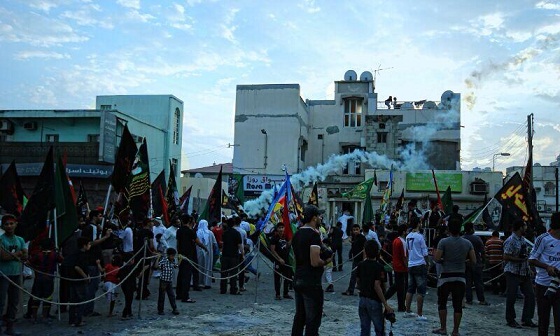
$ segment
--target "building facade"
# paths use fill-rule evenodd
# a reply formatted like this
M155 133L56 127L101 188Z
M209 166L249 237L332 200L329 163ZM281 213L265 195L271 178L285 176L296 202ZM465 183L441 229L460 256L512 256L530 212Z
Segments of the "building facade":
M164 168L168 177L170 160L180 168L181 154L183 102L170 95L159 96L101 96L97 98L98 109L76 110L0 110L0 168L3 172L14 159L24 188L28 196L32 192L50 146L54 147L56 153L66 157L68 174L77 186L77 179L82 182L89 195L91 206L103 204L107 191L123 129L126 124L138 145L146 138L150 160L151 180L155 179ZM176 169L177 181L180 169Z
M460 95L449 91L443 93L440 101L379 101L372 73L365 71L358 77L355 71L350 70L345 73L343 81L335 81L334 100L302 100L299 84L238 85L236 92L234 140L233 172L247 176L283 176L285 168L290 174L303 173L309 168L324 164L334 155L352 153L357 149L376 153L385 158L403 163L408 159L407 154L413 151L420 153L425 161L425 169L448 170L460 170ZM365 180L365 169L380 168L367 163L349 160L338 168L330 171L321 183L323 189L338 192L324 195L325 197L337 199L341 206L334 211L339 213L343 210L356 211L354 202L345 203L339 193Z

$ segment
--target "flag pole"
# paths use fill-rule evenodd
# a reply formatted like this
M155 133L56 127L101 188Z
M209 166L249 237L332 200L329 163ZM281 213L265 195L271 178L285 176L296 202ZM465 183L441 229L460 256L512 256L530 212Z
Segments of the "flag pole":
M108 190L107 193L105 200L103 212L103 216L101 224L102 230L104 227L105 219L110 196L112 187L112 184L109 184ZM88 211L89 209L89 204L88 206Z
M494 200L494 197L490 199L483 208L472 221L472 223L475 223L484 211L489 205L492 200Z

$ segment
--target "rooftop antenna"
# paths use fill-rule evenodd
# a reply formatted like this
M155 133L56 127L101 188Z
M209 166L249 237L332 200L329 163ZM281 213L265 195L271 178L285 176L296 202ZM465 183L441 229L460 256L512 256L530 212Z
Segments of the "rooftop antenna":
M382 70L381 65L382 64L379 64L377 69L372 71L374 72L373 84L373 89L375 92L376 84L376 80L377 74L381 71L395 68L393 67L383 68Z

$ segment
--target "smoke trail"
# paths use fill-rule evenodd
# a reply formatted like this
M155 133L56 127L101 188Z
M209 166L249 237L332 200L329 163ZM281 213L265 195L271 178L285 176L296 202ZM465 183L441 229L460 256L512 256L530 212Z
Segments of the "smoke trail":
M432 122L423 125L410 127L412 144L409 145L400 152L400 160L394 160L389 158L385 155L381 155L375 152L367 152L360 150L355 150L354 152L342 155L331 155L325 163L312 167L311 166L301 172L291 176L291 183L297 191L303 186L318 182L324 181L329 175L340 171L350 162L365 163L373 167L389 169L393 166L393 170L411 172L429 169L425 154L429 149L430 141L439 130L456 127L459 120L459 102L458 95L453 95L449 101L444 102L444 107L449 110L438 110L442 113L435 113ZM251 216L258 216L263 210L268 209L273 197L273 190L269 189L264 191L257 199L245 202L244 206L244 211ZM416 149L415 143L421 143L420 150Z
M493 75L507 72L519 67L550 49L554 48L557 44L559 34L551 34L537 41L534 47L530 47L523 50L501 63L490 63L484 66L479 70L472 71L469 77L465 80L465 84L468 90L465 101L469 110L473 109L477 99L476 98L475 91L480 88L487 79Z

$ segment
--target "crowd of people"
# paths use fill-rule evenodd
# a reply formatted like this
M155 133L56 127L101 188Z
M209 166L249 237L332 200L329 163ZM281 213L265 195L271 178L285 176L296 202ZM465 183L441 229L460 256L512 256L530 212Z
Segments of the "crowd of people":
M381 217L370 223L355 224L349 212L344 212L334 225L326 227L321 210L312 205L305 206L292 238L283 223L265 223L263 233L258 230L258 224L243 213L223 218L221 222L199 221L195 213L174 218L168 226L158 218L145 220L138 224L130 220L122 227L115 222L104 220L102 209L91 211L87 218L80 218L78 229L56 250L52 239L43 237L35 240L27 247L22 238L15 235L16 217L8 214L3 215L0 257L0 309L7 308L4 318L5 334L17 335L14 325L21 289L22 262L35 271L26 318L49 321L56 276L60 276L60 311L68 313L68 324L78 327L85 324L84 317L101 315L95 308L101 281L104 295L109 303L108 316L114 316L116 296L120 289L124 297L123 320L132 318L132 301L150 298L149 282L158 280L157 314L165 315L165 295L169 301L171 314L180 314L177 302L196 303L189 293L211 289L218 282L219 294L242 295L251 272L257 280L261 275L251 266L256 253L262 253L273 263L275 300L295 300L292 335L318 335L323 313L324 292L334 292L333 272L350 272L348 285L342 294L349 297L359 293L358 313L362 335L370 335L372 328L376 335L384 335L386 321L394 322L398 312L405 318L414 318L420 323L427 320L423 305L429 280L433 281L437 288L440 325L433 334L447 334L447 302L450 295L453 309L452 335L458 335L464 306L473 304L474 293L480 306L490 305L485 296L483 270L489 270L493 292L506 296L505 324L512 328L538 328L539 335L547 335L552 309L556 334L560 329L560 279L560 213L553 214L549 231L537 237L531 252L524 237L526 224L520 220L512 223L512 232L504 242L497 231L485 243L475 234L472 223L465 223L456 206L451 214L444 214L436 205L427 213L419 212L412 200L400 216L393 216L387 225ZM523 312L519 324L516 320L514 305L519 298L523 298ZM396 310L386 301L396 294ZM538 324L532 321L537 307Z

